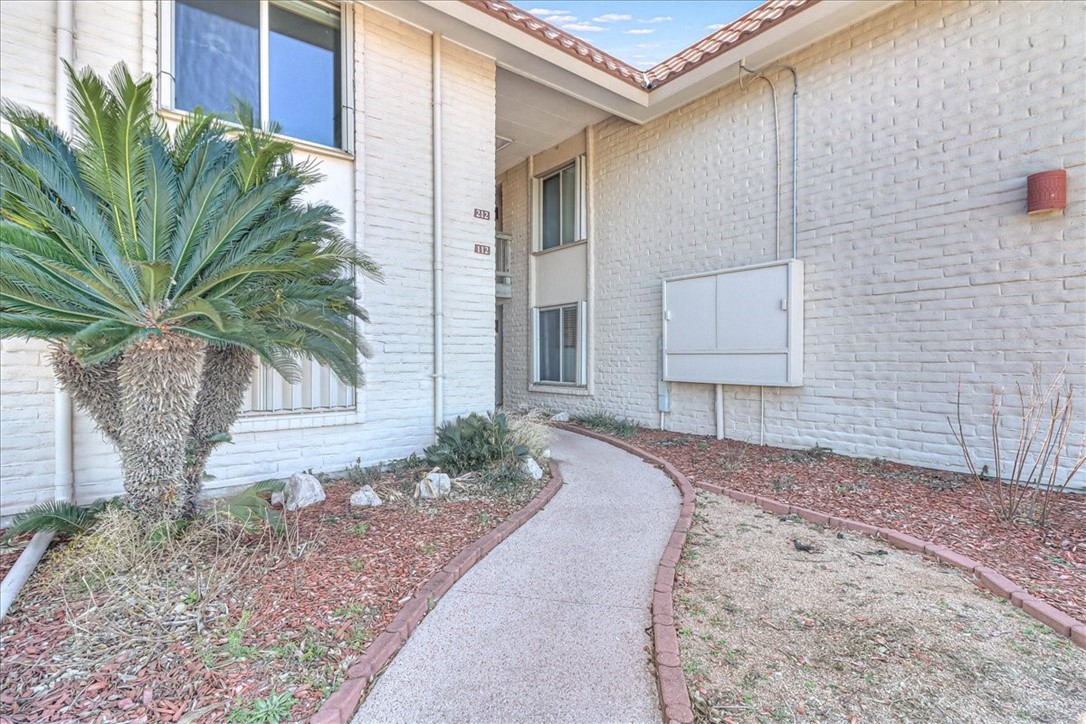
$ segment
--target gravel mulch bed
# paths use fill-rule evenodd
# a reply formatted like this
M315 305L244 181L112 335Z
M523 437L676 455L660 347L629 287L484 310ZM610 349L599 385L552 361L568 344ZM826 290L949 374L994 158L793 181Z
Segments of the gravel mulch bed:
M995 569L1041 598L1080 620L1086 620L1086 495L1073 493L1060 495L1045 529L1031 523L1004 523L997 520L975 481L964 475L878 460L844 457L821 448L799 451L685 434L639 428L631 442L670 461L693 482L705 482L767 497L878 526L886 526L946 546Z
M1012 721L1071 722L1086 713L1086 653L1009 603L977 589L958 570L892 548L865 536L807 524L793 516L778 517L716 494L701 492L677 574L675 613L681 661L697 722L954 722L983 724Z
M299 720L313 714L344 678L346 670L420 586L464 548L520 508L547 480L502 497L465 490L445 501L415 501L398 493L401 485L426 473L416 470L369 481L387 503L379 508L351 510L348 498L358 487L343 481L326 482L327 501L289 516L291 530L286 542L272 544L256 535L242 541L234 559L238 569L214 602L196 605L182 595L161 602L160 612L147 617L153 630L116 630L132 624L96 610L94 603L109 603L110 588L94 585L95 601L83 589L58 595L58 584L46 574L34 577L1 628L4 667L0 673L0 720L7 722L76 721L273 721L254 718L259 712L274 710L285 720Z

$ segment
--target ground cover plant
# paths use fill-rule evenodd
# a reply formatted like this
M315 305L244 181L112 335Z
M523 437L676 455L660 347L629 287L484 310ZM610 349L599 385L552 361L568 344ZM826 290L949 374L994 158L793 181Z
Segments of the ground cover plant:
M1008 603L978 589L957 570L890 547L868 537L808 524L793 516L775 516L716 494L701 492L677 575L674 606L681 660L697 722L941 721L988 723L998 721L1071 722L1081 715L1086 697L1086 652Z
M852 458L835 454L826 447L795 450L640 428L632 442L668 460L693 481L715 484L879 526L886 526L946 546L999 571L1034 594L1080 620L1086 620L1086 495L1054 492L1045 526L1024 520L1002 521L978 486L990 484L967 475L910 466L879 459Z
M624 439L632 438L637 430L637 423L631 419L621 418L604 411L598 411L574 416L570 419L576 423L593 430Z
M417 498L417 482L432 468L418 457L377 468L355 466L338 476L325 476L326 501L284 516L285 533L276 536L266 526L245 531L234 517L200 516L156 545L147 545L147 529L129 508L115 508L102 515L90 532L52 550L1 626L5 663L0 676L0 720L14 722L93 720L116 721L296 721L311 715L343 679L345 672L415 591L461 550L520 508L544 484L520 477L513 486L496 486L477 471L454 480L450 498L432 501ZM370 485L386 503L376 508L352 509L348 498L362 485Z

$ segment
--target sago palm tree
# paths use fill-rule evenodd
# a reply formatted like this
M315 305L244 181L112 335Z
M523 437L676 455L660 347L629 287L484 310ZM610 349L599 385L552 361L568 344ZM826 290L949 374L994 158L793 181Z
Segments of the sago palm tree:
M89 71L70 70L75 135L68 139L44 115L5 101L2 113L14 130L0 139L0 334L55 341L53 361L58 378L120 452L128 501L147 518L178 517L190 510L209 454L236 419L259 356L290 380L296 378L301 357L327 364L346 384L361 385L359 354L369 354L355 323L368 320L356 297L356 274L379 277L378 267L339 232L340 214L329 205L302 203L302 192L320 178L311 166L292 164L290 145L254 128L251 113L240 113L240 125L229 125L197 112L170 133L154 113L151 79L136 80L119 64L106 80Z

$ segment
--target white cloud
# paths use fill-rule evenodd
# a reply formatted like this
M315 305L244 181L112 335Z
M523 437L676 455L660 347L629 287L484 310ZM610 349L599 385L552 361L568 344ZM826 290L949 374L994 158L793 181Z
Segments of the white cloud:
M627 21L631 20L633 16L626 14L622 14L609 13L593 18L593 22L599 22L603 23Z
M561 26L563 29L574 32L598 32L606 30L604 27L587 23L569 23Z
M565 15L569 11L541 8L535 8L528 10L528 12L539 17L547 17L557 15Z
M670 16L657 16L652 18L642 19L638 19L638 22L646 24L652 24L666 22L671 21L673 18Z
M572 15L555 15L546 17L546 21L554 24L576 22L578 18Z
M719 30L727 26L724 24L711 24L706 26L706 29L714 31Z
M654 33L656 31L653 29L630 29L623 31L625 34L638 35L646 35Z

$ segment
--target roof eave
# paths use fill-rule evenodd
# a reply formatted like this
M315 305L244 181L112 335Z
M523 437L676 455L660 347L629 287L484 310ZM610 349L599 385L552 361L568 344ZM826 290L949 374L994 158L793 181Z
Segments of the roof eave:
M774 24L766 30L744 38L725 51L676 74L654 89L644 90L567 51L554 46L535 35L465 3L446 0L420 0L413 2L398 0L361 0L362 3L430 32L440 32L449 40L494 59L497 65L619 117L640 124L657 118L737 79L741 61L751 68L771 63L901 1L897 0L835 0L814 3Z
M815 3L763 32L747 38L711 59L672 78L650 91L649 103L639 120L643 122L656 118L738 79L740 63L749 68L757 68L777 61L897 3L902 0L834 0Z

